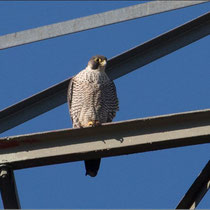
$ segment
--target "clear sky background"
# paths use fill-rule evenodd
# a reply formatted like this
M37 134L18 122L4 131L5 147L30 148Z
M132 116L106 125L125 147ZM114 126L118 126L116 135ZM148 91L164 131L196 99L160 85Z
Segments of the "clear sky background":
M22 208L113 208L175 208L209 159L210 155L210 145L201 145L121 156L103 159L99 173L96 178L85 177L84 162L77 162L33 168L15 171L15 175ZM0 51L0 110L20 101L76 74L85 67L90 57L97 54L101 54L110 58L153 38L167 31L201 15L209 11L210 3L204 4L104 27L40 42ZM138 118L210 108L210 37L206 37L198 41L116 80L116 84L120 103L120 109L114 121L119 121ZM14 32L72 19L140 3L136 1L130 2L111 1L103 2L73 2L69 1L61 2L56 1L36 2L18 2L1 1L0 6L0 35ZM57 108L0 135L0 137L21 134L67 128L72 126L68 112L67 103ZM198 207L203 208L210 208L210 192L208 192Z

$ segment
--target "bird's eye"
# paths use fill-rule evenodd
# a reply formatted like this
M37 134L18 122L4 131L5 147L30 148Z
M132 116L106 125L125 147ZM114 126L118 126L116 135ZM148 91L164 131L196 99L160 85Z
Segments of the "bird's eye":
M96 63L97 62L101 62L103 60L100 58L95 58Z

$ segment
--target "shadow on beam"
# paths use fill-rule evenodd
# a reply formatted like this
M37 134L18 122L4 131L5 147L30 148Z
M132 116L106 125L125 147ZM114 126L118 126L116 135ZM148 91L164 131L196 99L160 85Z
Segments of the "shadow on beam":
M94 128L68 129L39 133L0 138L0 164L9 164L15 169L19 169L38 166L84 160L89 159L95 159L101 157L107 157L158 150L199 144L210 143L210 110L201 110L203 111L198 111L175 114L125 121L121 122L107 123Z

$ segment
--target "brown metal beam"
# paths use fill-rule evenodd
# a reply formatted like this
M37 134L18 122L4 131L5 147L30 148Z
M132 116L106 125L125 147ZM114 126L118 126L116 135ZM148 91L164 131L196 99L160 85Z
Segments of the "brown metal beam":
M98 127L94 128L68 129L47 132L0 138L0 164L10 164L14 169L18 169L60 163L90 159L101 157L105 157L136 153L185 146L208 143L210 143L210 110L203 110L201 111L189 112L162 116L139 119L120 122L108 123Z
M196 207L210 188L210 161L208 161L208 162L199 175L189 189L177 206L176 209L195 209Z

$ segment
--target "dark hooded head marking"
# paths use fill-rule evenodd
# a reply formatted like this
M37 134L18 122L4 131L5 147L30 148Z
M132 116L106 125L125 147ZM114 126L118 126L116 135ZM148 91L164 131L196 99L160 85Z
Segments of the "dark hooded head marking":
M99 55L95 55L97 56L94 56L89 60L88 65L89 66L93 69L100 69L100 67L104 68L106 66L107 62L107 58L105 56Z

